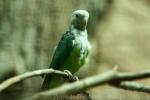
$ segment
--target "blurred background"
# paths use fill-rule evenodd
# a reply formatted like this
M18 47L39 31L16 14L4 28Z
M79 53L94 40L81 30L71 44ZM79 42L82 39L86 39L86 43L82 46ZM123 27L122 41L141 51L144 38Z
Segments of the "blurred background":
M70 21L70 17L72 12L78 9L84 9L90 12L90 17L87 29L89 34L89 39L92 46L92 50L89 58L89 62L79 71L80 77L87 77L95 74L104 72L112 69L115 65L119 65L119 71L133 71L133 72L150 69L150 4L150 0L0 0L0 82L1 82L13 76L29 71L34 71L32 70L47 68L50 63L55 47L63 34L68 30L68 26ZM150 96L146 93L130 91L120 89L107 85L100 86L87 90L95 100L150 100ZM0 100L19 100L24 97L30 96L39 90L43 80L41 77L35 77L14 85L0 94ZM150 79L138 80L138 82L145 84L150 85ZM80 74L84 72L84 75Z

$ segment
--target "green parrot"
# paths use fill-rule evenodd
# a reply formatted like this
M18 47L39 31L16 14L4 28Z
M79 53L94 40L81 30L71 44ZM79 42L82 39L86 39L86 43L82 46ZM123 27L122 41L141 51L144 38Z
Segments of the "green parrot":
M63 35L56 49L51 62L50 67L54 69L64 71L62 70L67 70L71 72L73 74L79 70L82 65L83 67L83 65L86 61L91 47L89 41L88 42L88 37L86 28L89 17L89 13L87 11L83 10L77 10L73 12L71 16L71 20L69 28L69 30L64 34ZM44 90L56 87L64 83L64 80L56 76L50 75L46 75L44 81L42 85L42 90Z

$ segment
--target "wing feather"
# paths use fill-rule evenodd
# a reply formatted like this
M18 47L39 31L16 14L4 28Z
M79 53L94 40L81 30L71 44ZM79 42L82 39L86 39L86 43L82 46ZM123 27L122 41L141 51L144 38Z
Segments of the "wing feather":
M50 66L50 68L57 69L59 69L63 64L70 54L73 48L73 41L75 38L74 34L69 31L67 31L62 37L54 53Z

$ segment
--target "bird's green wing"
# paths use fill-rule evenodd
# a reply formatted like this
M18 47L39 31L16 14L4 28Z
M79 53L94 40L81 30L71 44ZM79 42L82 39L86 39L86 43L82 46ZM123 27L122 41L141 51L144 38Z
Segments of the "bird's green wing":
M51 68L56 69L60 69L61 65L63 65L64 62L70 54L73 48L73 41L75 38L74 34L69 31L67 31L62 37L56 49L51 62L50 67Z

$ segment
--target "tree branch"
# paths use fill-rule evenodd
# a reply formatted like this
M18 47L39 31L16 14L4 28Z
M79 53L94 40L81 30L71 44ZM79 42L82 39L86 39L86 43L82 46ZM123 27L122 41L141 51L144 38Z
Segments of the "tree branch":
M116 70L111 70L113 71L104 72L106 73L101 74L86 78L82 80L74 82L75 83L65 84L63 85L54 89L49 90L42 92L39 93L35 95L30 98L28 98L28 100L31 99L29 100L42 99L49 98L53 96L58 96L67 94L76 93L80 91L85 90L92 87L104 84L105 83L107 83L115 85L115 84L119 87L120 85L120 88L124 88L129 90L133 90L140 91L147 93L150 93L150 88L148 87L141 86L144 88L140 89L140 86L138 86L134 84L130 84L126 82L121 82L124 81L138 79L150 77L150 71L137 72L133 72L127 73L123 72L123 73L115 71ZM118 84L115 83L119 82L118 83Z
M68 74L64 72L58 70L50 69L43 69L34 71L30 72L27 72L23 74L13 77L5 81L0 84L0 92L1 92L9 87L14 84L18 82L20 82L24 80L32 77L39 76L47 74L51 74L67 78L68 79L71 81L76 81L72 76L72 78L68 76ZM85 91L81 92L81 94L83 94L88 100L92 100L89 94Z
M31 72L27 72L23 74L13 77L5 81L0 84L0 92L1 92L10 86L16 83L24 80L28 78L35 77L33 76L38 76L48 74L52 74L64 77L67 77L68 76L67 73L56 70L50 69L42 69L40 70L33 71Z
M125 89L139 91L147 93L150 93L150 87L148 86L143 85L138 83L132 82L123 82L125 81L129 81L139 79L146 78L150 77L150 71L132 72L117 72L116 68L115 70L113 70L100 74L86 78L72 83L65 84L61 86L51 90L46 90L48 91L41 92L31 97L30 99L34 99L45 98L53 96L57 96L67 94L77 93L95 86L101 85L107 83L112 85L113 86ZM0 84L0 92L1 92L10 86L16 83L32 77L37 76L48 74L58 75L59 76L68 78L68 74L64 72L56 70L50 69L40 69L42 70L38 70L31 72L27 72L21 75L16 76L5 81Z

